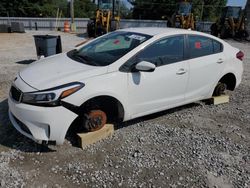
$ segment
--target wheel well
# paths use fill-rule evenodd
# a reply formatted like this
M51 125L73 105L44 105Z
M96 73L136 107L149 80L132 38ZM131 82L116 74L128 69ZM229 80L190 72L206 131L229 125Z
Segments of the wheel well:
M220 81L218 82L225 83L227 85L227 89L233 91L235 89L236 83L236 78L234 74L233 73L229 73L225 75L220 79Z
M124 110L123 106L120 101L113 97L109 96L100 96L90 99L80 106L83 111L88 110L90 110L96 108L98 108L102 110L106 113L108 120L108 122L117 121L117 120L122 121L124 117Z

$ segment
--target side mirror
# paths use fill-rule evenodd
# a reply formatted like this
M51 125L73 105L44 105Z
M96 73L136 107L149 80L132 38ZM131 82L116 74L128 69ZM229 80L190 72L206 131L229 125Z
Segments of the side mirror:
M148 72L152 72L154 71L156 67L155 64L152 63L147 61L143 61L139 62L138 64L136 64L135 68L137 71Z

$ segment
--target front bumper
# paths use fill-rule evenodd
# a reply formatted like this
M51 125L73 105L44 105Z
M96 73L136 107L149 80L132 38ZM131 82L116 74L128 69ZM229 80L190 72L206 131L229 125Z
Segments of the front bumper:
M56 144L63 144L67 131L71 124L76 118L78 115L67 109L61 106L57 107L41 107L15 102L10 96L8 100L9 108L9 116L10 120L13 125L20 133L33 140L39 143L43 141L56 141Z

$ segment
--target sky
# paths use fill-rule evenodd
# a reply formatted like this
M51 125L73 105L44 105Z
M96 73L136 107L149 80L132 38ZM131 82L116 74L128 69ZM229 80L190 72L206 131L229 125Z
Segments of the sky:
M234 6L240 6L245 7L246 1L248 0L228 0L228 1L227 5ZM126 1L128 0L124 0L125 4L130 8L131 8L131 4Z
M228 1L227 5L234 6L240 6L245 7L246 3L247 0L228 0Z

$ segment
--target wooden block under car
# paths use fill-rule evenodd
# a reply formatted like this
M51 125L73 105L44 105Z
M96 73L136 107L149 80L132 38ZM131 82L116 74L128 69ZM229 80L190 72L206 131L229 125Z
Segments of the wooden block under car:
M97 131L85 133L79 133L77 134L79 138L79 143L80 147L84 149L87 146L95 143L110 136L114 133L114 125L112 124L106 124L103 128Z
M213 97L211 99L211 104L216 105L220 104L229 103L229 95L223 95L219 96Z

